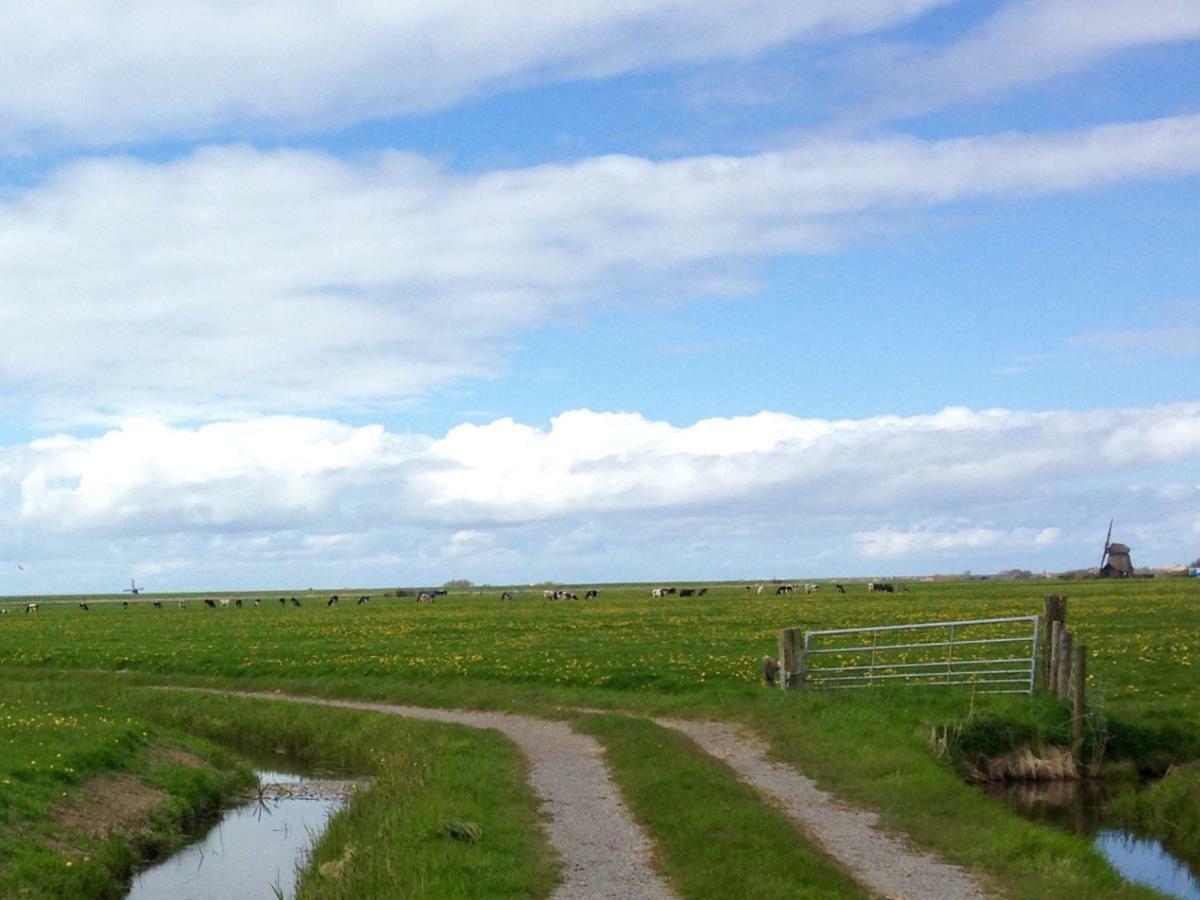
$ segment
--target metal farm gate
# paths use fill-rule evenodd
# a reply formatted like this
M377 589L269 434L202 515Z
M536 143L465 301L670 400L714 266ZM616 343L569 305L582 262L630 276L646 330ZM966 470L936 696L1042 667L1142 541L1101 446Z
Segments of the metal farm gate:
M1037 656L1039 616L1028 616L809 631L788 628L780 632L781 687L793 689L846 689L892 684L909 685L970 685L980 692L1032 694Z

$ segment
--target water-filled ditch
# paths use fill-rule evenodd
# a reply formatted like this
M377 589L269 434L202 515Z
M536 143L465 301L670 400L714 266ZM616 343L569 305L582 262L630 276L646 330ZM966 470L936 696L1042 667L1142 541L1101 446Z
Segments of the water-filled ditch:
M1141 833L1113 815L1109 808L1117 790L1137 790L1139 786L1134 783L1112 788L1096 781L1054 781L985 783L982 787L986 792L1003 800L1024 817L1067 830L1088 838L1118 872L1129 881L1151 887L1171 897L1200 900L1200 871L1171 854L1156 837Z
M134 875L128 900L160 900L165 897L193 900L228 900L233 897L294 897L298 873L329 821L362 782L344 779L328 779L275 771L258 771L259 787L246 802L224 811L218 820L185 847Z

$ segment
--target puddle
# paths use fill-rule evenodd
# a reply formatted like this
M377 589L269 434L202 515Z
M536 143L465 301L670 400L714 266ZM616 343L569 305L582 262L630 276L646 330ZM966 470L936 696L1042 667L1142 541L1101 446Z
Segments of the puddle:
M229 900L233 898L293 898L299 869L306 863L308 851L324 831L330 818L344 805L349 794L364 782L353 780L322 779L275 771L259 771L259 789L250 801L225 811L217 823L187 846L134 876L127 900Z
M1159 839L1133 831L1106 811L1113 791L1096 782L1021 782L982 784L985 792L1002 799L1024 817L1068 830L1092 840L1094 845L1126 880L1154 888L1167 896L1187 900L1200 900L1200 874L1166 850ZM1121 790L1136 790L1137 786L1125 785Z

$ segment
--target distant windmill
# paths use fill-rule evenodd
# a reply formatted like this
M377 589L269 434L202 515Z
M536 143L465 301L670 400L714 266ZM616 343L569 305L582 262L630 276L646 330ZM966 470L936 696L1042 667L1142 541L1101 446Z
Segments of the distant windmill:
M1121 543L1111 543L1111 537L1113 521L1111 518L1104 544L1099 572L1100 577L1107 578L1114 578L1133 577L1134 569L1130 555L1131 551L1129 546Z
M137 586L135 580L131 578L131 587L123 590L122 592L128 592L135 596L143 590L143 588Z

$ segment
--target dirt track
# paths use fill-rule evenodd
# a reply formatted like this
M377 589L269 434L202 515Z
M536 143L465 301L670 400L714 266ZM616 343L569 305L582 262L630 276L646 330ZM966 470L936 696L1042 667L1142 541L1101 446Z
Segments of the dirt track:
M548 818L548 838L564 860L563 881L553 895L558 900L589 900L603 898L662 900L675 896L652 866L653 846L629 813L603 761L603 748L594 738L574 732L566 723L507 713L450 710L270 693L178 688L261 700L306 703L498 730L516 744L531 763L529 782L541 799ZM975 879L963 870L910 847L904 839L880 830L875 813L846 806L789 766L770 760L760 740L726 723L660 718L657 723L685 734L784 811L808 835L868 890L891 900L983 900L987 896Z

